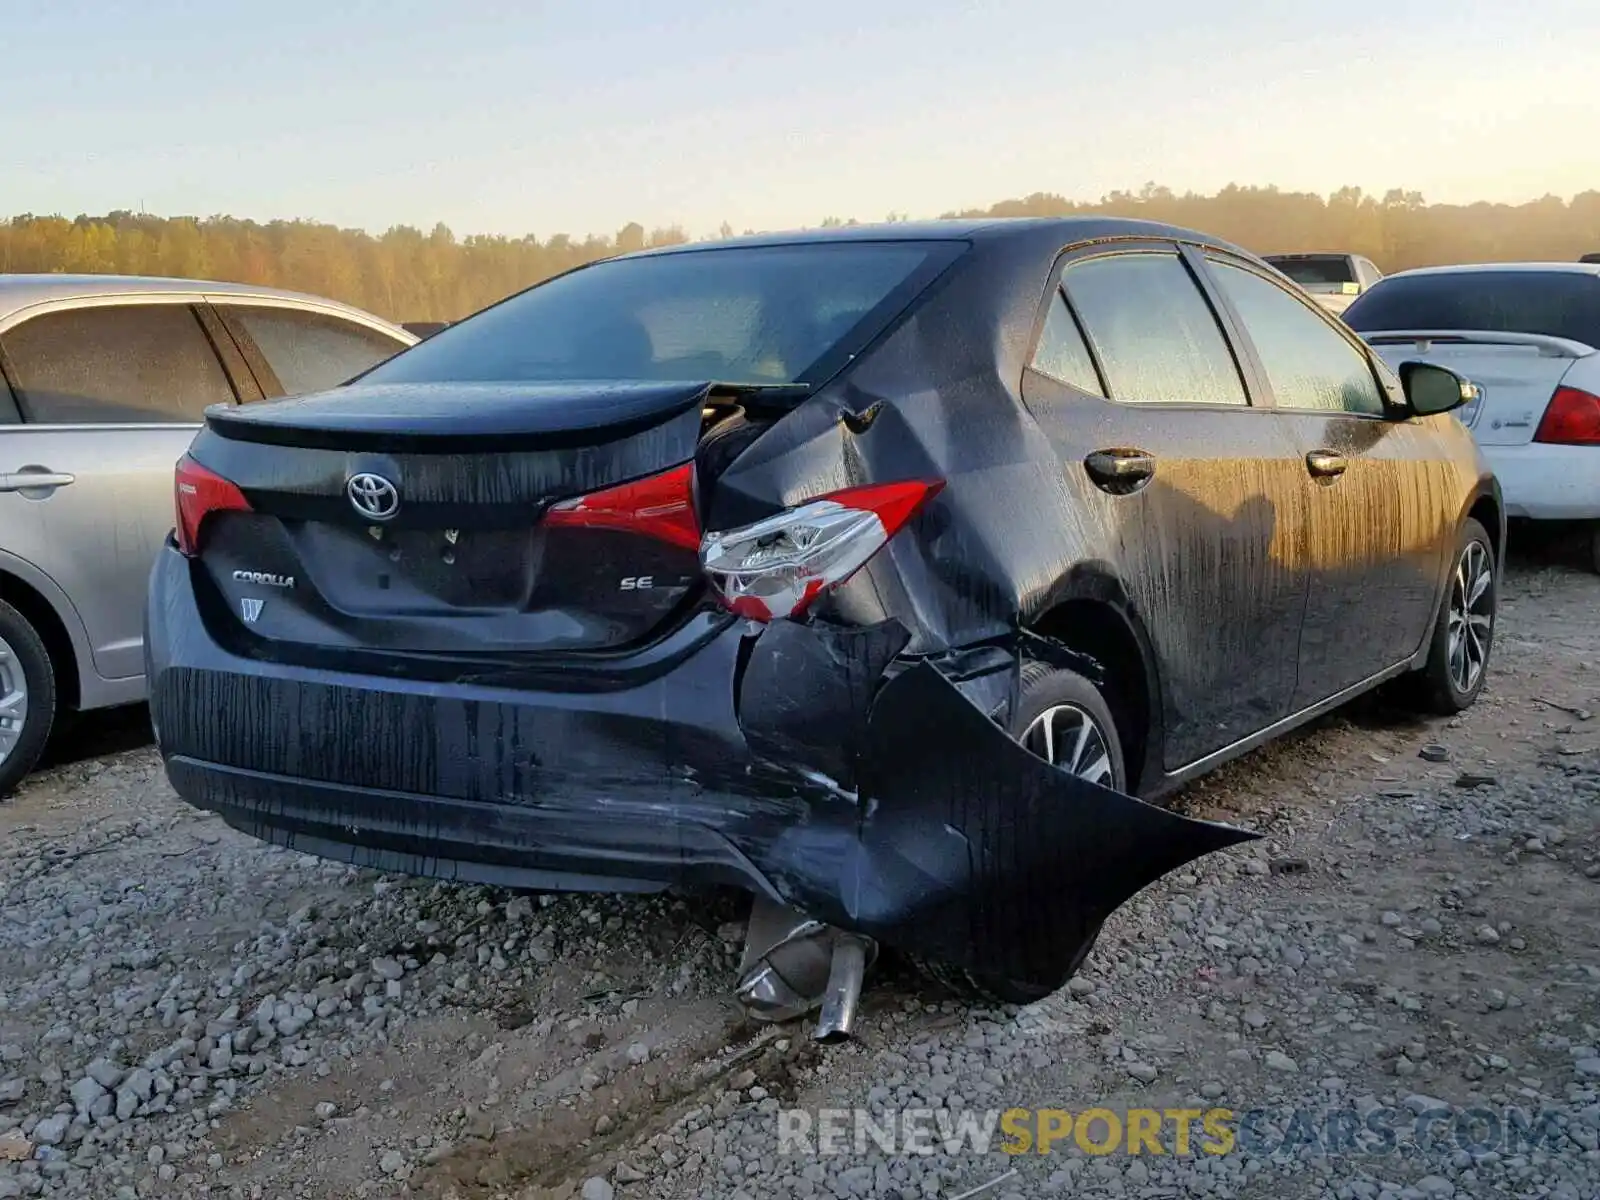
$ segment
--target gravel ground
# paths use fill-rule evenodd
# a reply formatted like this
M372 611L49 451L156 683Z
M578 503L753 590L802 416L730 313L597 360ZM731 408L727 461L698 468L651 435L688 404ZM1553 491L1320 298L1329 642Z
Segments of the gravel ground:
M1023 1010L979 1011L943 1001L889 964L865 995L857 1043L819 1049L805 1025L753 1026L729 999L741 928L729 897L534 897L376 876L258 845L178 803L147 747L50 767L0 809L0 1196L457 1197L461 1200L735 1196L1020 1197L1028 1196L1595 1197L1600 1191L1600 807L1600 603L1600 579L1559 568L1520 563L1508 577L1491 688L1463 719L1421 722L1370 701L1203 779L1178 800L1186 811L1252 825L1265 841L1215 856L1151 888L1113 918L1083 973L1064 993ZM779 1109L865 1108L878 1123L905 1109L969 1115L1015 1107L1232 1110L1238 1134L1229 1154L1180 1153L1086 1154L1069 1136L1046 1155L971 1151L898 1155L870 1145L834 1155L779 1154ZM1550 1117L1538 1148L1456 1124L1465 1109ZM1394 1130L1390 1153L1354 1152L1326 1140L1331 1111Z

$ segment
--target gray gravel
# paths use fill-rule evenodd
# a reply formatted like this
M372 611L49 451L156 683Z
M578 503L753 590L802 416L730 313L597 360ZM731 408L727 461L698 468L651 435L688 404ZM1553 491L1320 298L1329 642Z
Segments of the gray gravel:
M324 1131L373 1138L374 1144L320 1162L334 1195L346 1184L372 1195L447 1157L450 1138L494 1128L482 1116L499 1098L472 1085L504 1050L480 1031L521 1030L529 1041L638 1012L643 990L696 1015L692 1001L723 988L735 948L706 929L698 907L668 898L532 897L377 876L256 843L179 804L167 789L151 751L139 751L46 774L0 813L0 1105L0 1196L19 1195L274 1194L275 1187L234 1183L268 1125L277 1144L308 1148ZM475 1048L458 1093L475 1101L426 1113L433 1135L403 1130L410 1105L388 1103L418 1041L441 1038L454 1049ZM518 1081L561 1073L561 1055L541 1054ZM646 1037L627 1042L626 1063L644 1065L656 1051Z
M1511 577L1490 695L1462 719L1412 722L1373 706L1340 715L1197 784L1179 801L1195 813L1253 824L1266 840L1207 860L1152 887L1114 917L1081 976L1054 998L1018 1011L964 1009L889 968L865 997L861 1042L821 1051L802 1027L749 1027L727 998L740 931L737 909L721 898L538 897L375 876L259 845L176 802L147 749L46 771L0 811L0 1197L515 1197L519 1200L819 1196L931 1197L1036 1195L1387 1198L1600 1196L1600 722L1567 710L1600 711L1600 580L1549 568ZM933 1122L1014 1106L1262 1110L1231 1154L1087 1155L1068 1138L1048 1154L778 1154L779 1110L859 1107L878 1117L927 1109ZM1549 1148L1490 1147L1457 1135L1458 1112L1552 1112ZM1332 1154L1305 1144L1304 1118L1338 1112L1396 1129L1393 1154Z

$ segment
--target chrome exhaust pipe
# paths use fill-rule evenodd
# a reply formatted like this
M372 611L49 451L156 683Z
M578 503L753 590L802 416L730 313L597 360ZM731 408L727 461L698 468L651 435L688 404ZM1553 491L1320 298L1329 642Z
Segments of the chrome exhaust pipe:
M736 996L747 1012L755 1019L768 1022L785 1022L815 1009L829 969L831 942L829 927L794 910L785 908L763 898L757 898L750 915Z
M822 1007L815 1037L820 1042L838 1042L850 1038L866 971L871 967L878 949L874 939L837 929L759 896L752 907L735 995L750 1017L765 1022L787 1021Z
M846 1041L851 1037L864 978L868 963L868 944L866 939L839 930L834 933L831 962L814 1039L824 1045Z

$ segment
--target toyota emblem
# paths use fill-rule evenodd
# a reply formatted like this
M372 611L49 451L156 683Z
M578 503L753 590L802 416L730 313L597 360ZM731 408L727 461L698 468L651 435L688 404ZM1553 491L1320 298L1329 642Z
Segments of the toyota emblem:
M352 505L358 514L371 520L382 521L392 518L398 511L400 501L397 487L386 478L372 473L359 473L350 477L347 483L347 493Z

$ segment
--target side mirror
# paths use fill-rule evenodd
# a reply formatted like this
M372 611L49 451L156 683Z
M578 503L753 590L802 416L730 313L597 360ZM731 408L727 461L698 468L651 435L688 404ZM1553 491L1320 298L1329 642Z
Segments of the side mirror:
M1420 416L1432 416L1456 410L1476 399L1479 391L1470 380L1454 371L1437 364L1419 361L1406 361L1399 365L1398 373L1411 415Z

